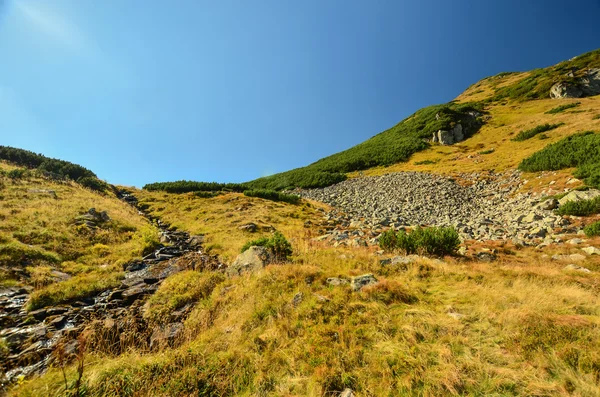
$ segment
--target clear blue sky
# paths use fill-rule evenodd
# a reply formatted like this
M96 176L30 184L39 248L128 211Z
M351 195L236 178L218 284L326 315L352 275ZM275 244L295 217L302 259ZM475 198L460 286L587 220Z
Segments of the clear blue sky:
M141 186L148 182L184 179L227 182L242 181L302 166L354 145L390 127L422 106L450 101L478 79L504 71L518 71L551 65L600 46L600 1L508 0L420 0L408 1L292 0L220 1L187 0L0 0L0 144L23 148L86 166L111 183Z

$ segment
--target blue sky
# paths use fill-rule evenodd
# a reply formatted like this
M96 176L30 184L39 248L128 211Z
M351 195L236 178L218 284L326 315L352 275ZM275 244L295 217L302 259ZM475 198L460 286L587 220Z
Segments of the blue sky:
M0 0L0 144L31 150L86 166L111 183L141 186L149 182L184 179L229 182L238 182L302 166L354 145L386 129L423 106L450 101L478 79L504 71L515 71L547 66L594 49L600 46L600 1L506 0L501 1L423 0L416 1L288 0L229 1L177 0L172 2L149 0Z

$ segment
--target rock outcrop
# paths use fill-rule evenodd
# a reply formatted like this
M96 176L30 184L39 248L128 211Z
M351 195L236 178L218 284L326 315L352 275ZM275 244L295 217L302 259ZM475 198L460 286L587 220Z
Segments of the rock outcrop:
M449 130L439 130L433 134L432 142L437 143L444 145L451 145L463 141L465 138L462 125L459 123Z
M566 98L576 98L599 95L600 93L600 68L592 68L585 71L582 77L578 78L574 78L573 72L570 72L567 76L569 80L556 83L551 88L550 93L550 97L555 99Z

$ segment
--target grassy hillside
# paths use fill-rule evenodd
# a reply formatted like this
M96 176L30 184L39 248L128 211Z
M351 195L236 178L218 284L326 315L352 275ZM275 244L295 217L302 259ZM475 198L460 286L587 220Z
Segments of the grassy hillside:
M408 266L383 266L368 248L327 248L306 237L293 238L294 263L271 266L258 274L222 280L200 272L183 273L161 287L156 295L193 302L194 308L185 323L186 340L181 347L150 353L133 349L119 357L90 352L84 376L88 396L161 396L184 395L237 396L311 396L336 395L348 386L360 396L404 395L438 396L443 395L509 395L598 395L599 387L600 302L596 275L562 271L565 263L549 262L531 250L516 251L493 264L422 259ZM14 396L58 395L63 386L62 373L55 368L42 377L29 380L13 391ZM372 272L382 283L354 294L348 286L328 286L328 277L348 277ZM301 237L303 228L290 226L285 233ZM226 211L214 213L215 223L227 221ZM584 265L598 272L600 264L596 257ZM69 379L75 378L75 367L67 369ZM271 211L278 215L288 210L283 207ZM556 252L576 252L574 248L562 248ZM231 212L238 203L230 202L226 204ZM234 233L230 241L244 240ZM183 211L181 223L190 221Z
M31 285L35 287L31 303L34 308L80 298L118 283L124 262L142 254L145 249L156 241L157 232L131 208L111 194L100 194L70 181L56 181L37 171L22 169L0 162L0 286ZM86 213L91 208L107 212L111 220L94 229L76 223L76 218Z

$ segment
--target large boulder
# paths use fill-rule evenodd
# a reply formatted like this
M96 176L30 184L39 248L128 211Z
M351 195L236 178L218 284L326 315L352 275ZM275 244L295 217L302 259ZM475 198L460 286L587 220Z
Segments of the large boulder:
M463 141L465 138L462 125L458 123L450 130L440 130L434 133L432 140L435 143L439 143L443 145L451 145Z
M228 275L240 275L246 272L255 272L263 268L274 261L274 256L271 250L260 246L253 246L248 249L239 255L227 270Z
M558 200L559 204L562 205L569 201L573 201L577 202L578 201L596 199L594 198L600 197L600 190L592 189L585 191L572 191L563 197Z

